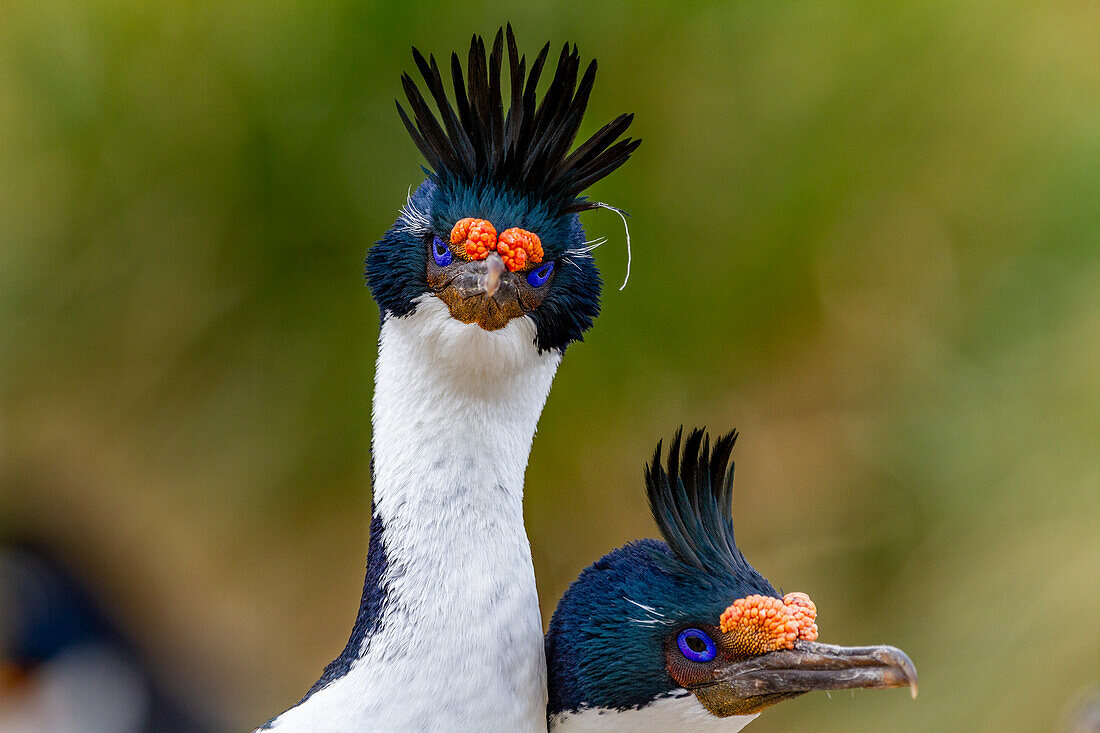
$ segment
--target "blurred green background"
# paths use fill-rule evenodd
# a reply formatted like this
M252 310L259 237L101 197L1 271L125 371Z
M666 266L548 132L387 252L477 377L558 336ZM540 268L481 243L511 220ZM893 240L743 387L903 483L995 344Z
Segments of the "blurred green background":
M896 644L910 653L922 675L918 701L901 692L813 695L770 709L749 730L1062 731L1073 704L1100 676L1100 6L1094 2L461 3L147 3L48 1L2 4L0 46L0 538L37 537L94 581L99 596L192 702L215 709L229 728L253 726L295 702L347 640L361 589L369 511L369 417L378 315L360 276L365 251L392 223L421 162L393 109L412 44L441 56L510 19L525 50L572 40L601 66L583 135L621 111L634 111L641 150L592 194L630 211L634 253L630 286L618 293L626 262L620 220L605 211L583 215L589 235L611 238L596 256L607 283L602 314L585 342L569 348L540 424L527 476L527 517L545 618L576 573L607 550L655 532L642 497L641 470L655 442L681 424L740 429L735 517L745 554L779 587L807 591L817 602L824 641Z

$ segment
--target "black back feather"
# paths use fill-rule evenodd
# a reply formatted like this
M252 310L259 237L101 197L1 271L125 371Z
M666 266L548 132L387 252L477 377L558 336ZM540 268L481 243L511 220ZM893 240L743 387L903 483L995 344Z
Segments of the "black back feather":
M676 432L668 452L666 466L661 463L662 444L658 443L652 462L644 469L647 493L652 514L664 539L678 560L687 566L711 573L722 570L737 575L744 572L747 562L736 545L732 518L733 478L734 466L730 459L738 432L732 431L716 440L712 449L709 436L702 430L694 429L684 442L681 429Z
M536 107L536 92L549 49L545 44L526 73L526 56L520 56L510 24L497 32L489 54L482 38L475 35L471 41L465 77L457 53L450 56L454 105L448 100L440 69L433 55L427 59L414 47L414 60L438 112L438 119L412 78L404 73L402 80L411 115L398 103L399 114L417 147L427 160L439 185L454 183L468 185L497 184L541 203L557 216L595 207L580 195L586 188L621 166L642 141L621 137L632 122L633 114L620 115L571 152L594 84L597 65L593 59L578 80L580 58L576 46L564 45L546 93ZM508 114L503 109L502 80L505 44L507 48L510 94Z

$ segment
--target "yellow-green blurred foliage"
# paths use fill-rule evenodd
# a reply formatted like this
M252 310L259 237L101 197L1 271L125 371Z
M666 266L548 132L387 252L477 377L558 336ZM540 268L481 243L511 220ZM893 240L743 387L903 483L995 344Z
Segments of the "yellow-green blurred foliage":
M908 650L922 674L919 700L897 692L812 695L767 711L751 730L1037 731L1058 729L1069 703L1100 676L1100 6L1094 2L816 2L503 4L43 1L2 4L0 32L0 536L43 537L99 582L101 595L161 663L240 729L291 705L342 647L355 615L367 542L371 389L378 315L361 278L363 253L392 222L421 163L393 108L412 44L441 56L511 19L524 49L572 40L601 66L584 133L623 110L637 112L634 132L646 140L632 161L592 192L632 213L633 273L625 291L621 224L612 213L585 214L589 235L611 238L596 257L607 281L603 312L585 342L569 349L544 412L527 475L527 518L545 616L581 568L624 541L655 533L641 494L641 468L656 441L681 424L740 429L735 517L745 554L778 586L810 592L819 606L822 639L842 643L890 642Z

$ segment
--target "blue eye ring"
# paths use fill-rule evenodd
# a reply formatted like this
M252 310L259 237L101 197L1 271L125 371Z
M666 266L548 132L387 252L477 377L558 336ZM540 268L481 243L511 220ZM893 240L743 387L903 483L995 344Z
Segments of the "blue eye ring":
M695 628L689 628L680 632L677 641L678 648L685 658L691 661L699 663L706 663L714 660L717 655L717 648L713 640L704 632ZM691 644L691 642L702 642L704 649L698 650L699 643Z
M440 238L436 235L433 239L432 248L432 253L436 264L441 267L445 267L451 263L453 259L453 254L450 249L446 246Z
M528 284L535 288L540 287L547 282L554 268L554 261L548 261L535 270L529 273L527 277Z

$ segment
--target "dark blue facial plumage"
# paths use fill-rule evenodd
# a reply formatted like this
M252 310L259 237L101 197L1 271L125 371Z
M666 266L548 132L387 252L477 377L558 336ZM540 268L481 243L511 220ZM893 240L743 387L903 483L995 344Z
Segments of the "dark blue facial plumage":
M429 279L457 319L493 331L521 313L535 322L538 350L562 349L582 336L598 313L601 281L592 259L584 249L584 233L576 214L599 206L585 197L584 190L623 165L641 142L624 136L634 117L623 113L577 145L577 137L597 74L595 60L582 67L578 50L565 44L555 65L550 59L548 43L532 58L520 54L511 26L498 31L490 48L476 34L471 40L465 72L457 55L451 55L449 93L437 60L412 49L423 87L406 74L402 79L409 112L398 102L398 112L411 137L429 165L428 179L417 188L400 220L372 247L367 259L367 280L383 317L404 317L414 311L416 299L432 291ZM463 253L445 253L454 224L466 218L487 219L499 233L518 227L539 237L544 258L519 272L507 273L499 291L519 299L492 309L482 300L474 301L467 280L476 273L469 267L461 275L444 270ZM539 100L540 79L546 90Z
M366 264L367 281L382 316L402 317L414 312L416 299L432 291L424 274L430 252L436 264L442 266L436 245L445 243L455 222L469 216L488 219L501 231L514 226L539 234L544 250L544 265L531 272L541 272L546 264L552 268L540 285L530 285L548 289L538 308L526 314L536 325L535 345L541 350L564 349L571 341L580 341L598 314L602 282L591 255L569 251L583 249L584 233L577 214L555 217L523 197L516 197L492 188L475 189L454 185L443 190L429 178L421 184L411 196L404 214L369 251ZM408 212L420 212L414 217Z
M665 664L665 645L670 637L677 639L683 630L717 623L721 614L734 599L754 594L777 596L775 589L747 563L742 577L730 577L722 573L712 574L682 566L664 542L650 539L634 542L611 552L582 572L559 602L545 640L549 672L549 715L590 706L620 710L642 707L680 687L668 674Z
M673 644L688 662L701 664L715 656L714 642L702 628L716 626L723 611L736 599L756 594L780 597L770 583L750 565L735 545L728 503L732 497L732 469L725 471L734 435L719 440L713 454L700 432L689 437L681 455L679 433L673 444L667 470L656 457L646 473L650 502L663 534L675 544L649 539L633 542L608 554L582 572L559 601L546 637L549 684L549 715L573 711L585 706L622 710L641 707L681 687L666 670L666 649Z

